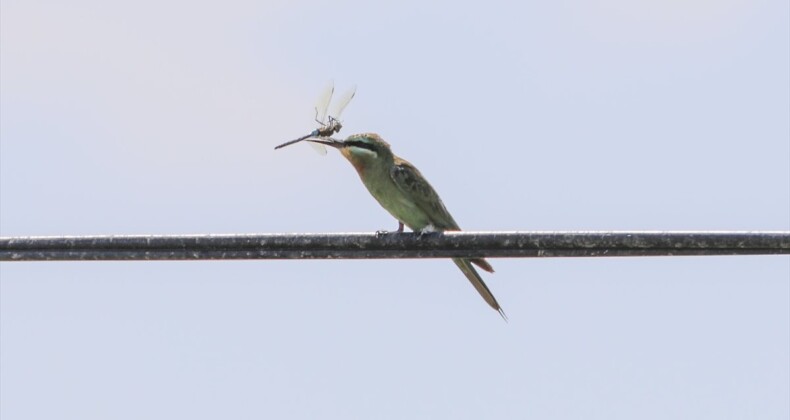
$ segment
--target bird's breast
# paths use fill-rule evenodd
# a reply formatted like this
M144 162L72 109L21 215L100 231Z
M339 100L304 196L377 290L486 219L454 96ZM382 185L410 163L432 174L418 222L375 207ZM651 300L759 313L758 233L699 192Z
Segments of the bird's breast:
M417 205L413 199L396 185L387 174L386 178L374 180L369 176L363 178L363 182L369 191L381 206L389 212L394 217L412 230L420 230L431 223L429 216Z

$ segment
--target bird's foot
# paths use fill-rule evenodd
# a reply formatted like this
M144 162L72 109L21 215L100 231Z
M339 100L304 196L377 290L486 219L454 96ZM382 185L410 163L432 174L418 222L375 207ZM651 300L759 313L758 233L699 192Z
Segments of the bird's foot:
M439 235L442 232L435 231L427 232L421 231L419 232L418 233L418 238L421 239L425 238L426 237L431 237Z
M433 225L429 225L421 229L418 233L418 238L422 239L423 237L431 235L435 235L441 233L440 231L436 229Z
M379 230L375 232L375 236L380 237L389 234L399 233L403 233L404 231L404 224L400 222L397 231L393 231Z

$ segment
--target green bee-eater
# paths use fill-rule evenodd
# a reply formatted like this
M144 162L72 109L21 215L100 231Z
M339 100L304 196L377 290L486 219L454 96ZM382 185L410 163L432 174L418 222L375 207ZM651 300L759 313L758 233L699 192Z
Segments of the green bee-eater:
M460 230L459 226L447 210L438 194L418 170L409 162L393 154L388 143L375 133L353 135L342 141L326 137L307 139L310 141L334 147L354 166L364 184L380 205L399 221L399 232L403 231L404 224L414 231L423 233ZM472 264L488 272L494 271L490 264L483 258L472 259L453 258L453 262L457 265L488 304L506 318L504 313L497 301Z

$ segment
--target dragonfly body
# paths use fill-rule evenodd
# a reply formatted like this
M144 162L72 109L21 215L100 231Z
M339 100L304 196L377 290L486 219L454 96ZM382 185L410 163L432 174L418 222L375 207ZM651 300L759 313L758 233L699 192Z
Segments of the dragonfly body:
M330 116L329 122L323 126L316 129L308 134L298 138L279 145L274 148L277 149L302 141L312 137L330 137L341 130L342 126L340 121Z

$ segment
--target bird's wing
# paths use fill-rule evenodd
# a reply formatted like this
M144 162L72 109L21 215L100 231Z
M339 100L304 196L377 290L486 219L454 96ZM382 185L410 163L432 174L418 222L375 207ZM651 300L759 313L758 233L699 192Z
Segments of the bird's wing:
M396 185L425 213L429 216L433 225L440 230L460 230L459 226L448 212L439 196L433 188L421 174L418 169L408 162L399 158L395 158L394 164L390 173L391 177Z
M422 211L428 215L433 225L440 230L457 231L461 229L447 210L437 193L422 175L419 170L407 161L396 157L393 167L390 174L394 182L403 192L409 196L412 200ZM484 270L493 273L495 269L485 260L481 258L468 260L472 263Z

